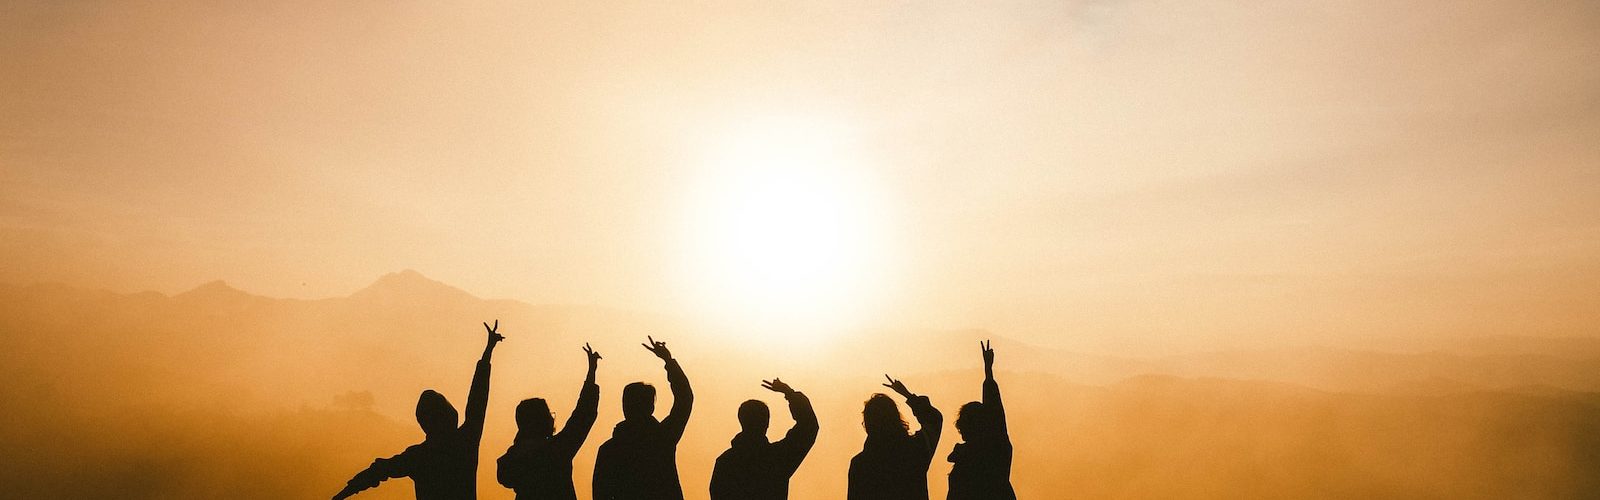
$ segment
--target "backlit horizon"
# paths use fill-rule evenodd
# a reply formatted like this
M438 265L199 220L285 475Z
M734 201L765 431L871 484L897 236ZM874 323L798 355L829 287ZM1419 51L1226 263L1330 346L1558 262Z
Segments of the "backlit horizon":
M1600 130L1600 11L1593 3L1484 1L1437 10L1377 1L1340 6L1025 1L982 8L871 3L654 5L485 3L405 6L313 2L260 5L20 2L0 13L0 194L0 281L175 293L217 278L262 295L309 298L346 294L384 273L412 268L480 295L722 318L726 324L777 324L807 316L825 325L989 329L1040 344L1128 352L1388 340L1403 343L1486 335L1587 336L1600 328L1600 155L1593 139ZM781 172L739 180L762 167Z

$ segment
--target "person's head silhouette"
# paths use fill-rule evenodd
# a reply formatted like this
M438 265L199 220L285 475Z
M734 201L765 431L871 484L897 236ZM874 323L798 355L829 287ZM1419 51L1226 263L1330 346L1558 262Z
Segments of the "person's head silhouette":
M653 418L655 399L655 390L653 386L643 382L635 382L627 385L623 390L622 401L623 411L625 420L636 420Z
M554 415L550 410L547 402L542 398L530 398L519 403L515 412L515 420L518 426L518 437L539 438L547 438L554 434L555 427Z
M457 428L459 415L451 403L441 394L430 389L422 392L416 405L415 414L419 425L427 436L431 437Z
M992 435L998 431L995 421L989 409L982 402L974 401L965 404L960 408L955 426L965 441L980 440Z
M870 397L864 404L863 417L863 425L869 437L881 435L906 435L909 431L909 426L904 420L897 405L891 398L884 394L878 393Z
M770 411L766 403L753 399L744 402L739 406L737 416L743 432L762 435L766 434L770 421Z

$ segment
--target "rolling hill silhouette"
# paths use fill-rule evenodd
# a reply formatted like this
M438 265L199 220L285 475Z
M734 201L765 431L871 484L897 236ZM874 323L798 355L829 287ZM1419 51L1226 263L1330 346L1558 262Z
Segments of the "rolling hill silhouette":
M368 304L393 306L404 305L426 305L430 306L466 304L481 300L465 291L428 278L414 270L407 269L397 272L385 274L368 286L351 294L349 300Z
M499 318L509 338L498 354L484 451L487 464L511 442L511 409L519 399L539 394L564 416L576 395L585 362L577 347L587 340L607 355L601 367L602 411L591 442L602 442L619 416L616 399L622 384L636 379L663 385L658 367L637 344L645 334L667 339L697 385L697 410L679 453L688 497L703 498L711 461L734 433L733 409L741 400L763 396L755 382L779 374L813 397L823 428L817 447L794 479L796 499L837 498L843 490L843 464L860 445L859 404L887 371L897 374L948 412L977 395L976 339L994 337L1018 445L1014 482L1021 497L1148 498L1574 498L1600 489L1600 376L1597 339L1487 339L1415 354L1312 348L1202 353L1146 358L1090 355L1037 346L978 330L861 332L839 347L813 354L752 350L699 331L680 318L605 308L484 299L410 270L387 274L350 296L313 300L268 298L214 282L171 296L151 292L120 294L59 285L0 285L0 372L6 407L0 438L0 477L17 496L33 498L298 498L327 496L372 457L392 453L418 437L410 407L423 387L462 399L481 340L477 321ZM943 495L946 442L930 476L935 496ZM510 498L488 473L480 473L483 498ZM577 459L578 484L587 484L592 446ZM404 498L407 488L379 488L363 498Z

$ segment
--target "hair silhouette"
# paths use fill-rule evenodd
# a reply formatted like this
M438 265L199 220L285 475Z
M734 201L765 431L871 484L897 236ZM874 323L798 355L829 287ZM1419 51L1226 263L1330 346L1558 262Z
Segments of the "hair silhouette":
M869 436L878 435L909 435L909 425L904 419L896 403L888 396L878 392L872 396L864 403L863 416L863 426Z
M994 352L987 341L980 344L985 370L985 379L982 386L982 402L967 402L961 409L956 422L957 429L964 441L956 445L947 459L953 464L949 479L948 500L1014 500L1016 496L1009 479L1013 454L1013 449L1008 432L999 388L993 374Z
M402 477L412 478L417 500L445 500L472 499L476 497L476 469L487 404L492 353L496 344L505 338L497 332L498 320L493 327L486 323L487 342L472 379L463 423L457 428L458 412L441 393L426 389L419 398L416 408L416 418L425 435L423 442L412 446L394 457L376 459L369 467L355 475L333 499L342 499L376 486L384 480Z
M599 393L595 378L600 355L585 344L583 349L588 359L588 370L575 407L566 424L559 433L555 432L553 416L546 401L541 398L530 398L519 403L516 411L517 433L512 445L497 462L497 479L502 485L515 491L518 500L576 500L576 492L572 477L572 460L586 439L596 419Z
M862 451L851 459L848 478L848 500L927 500L929 496L926 476L941 434L943 415L932 406L927 397L914 394L901 382L885 375L890 382L884 385L905 398L921 428L915 434L908 434L908 428L893 400L882 394L875 394L863 404L863 425L867 433Z
M687 378L664 342L657 342L650 338L645 347L663 361L673 398L673 404L666 418L658 421L653 416L655 392L653 387L642 383L629 384L623 391L624 420L615 427L612 437L601 446L597 454L593 482L593 497L598 500L682 500L683 496L676 463L676 447L683 433L693 405L693 394Z
M520 402L515 411L515 420L518 430L513 442L519 442L549 437L555 433L555 421L553 413L550 409L547 401L542 398L529 398ZM580 392L580 400L583 393Z
M770 422L770 410L764 401L752 399L744 402L738 407L737 418L743 432L766 432Z
M642 382L633 382L624 387L622 399L622 406L625 419L636 419L652 417L654 410L656 390L652 385Z
M818 433L817 417L808 398L802 393L793 389L779 379L763 382L763 387L784 394L795 424L781 441L769 443L766 434L770 421L770 411L764 402L750 399L740 405L737 415L742 429L732 440L729 448L717 458L711 478L710 491L712 500L778 500L787 498L790 479L814 444Z

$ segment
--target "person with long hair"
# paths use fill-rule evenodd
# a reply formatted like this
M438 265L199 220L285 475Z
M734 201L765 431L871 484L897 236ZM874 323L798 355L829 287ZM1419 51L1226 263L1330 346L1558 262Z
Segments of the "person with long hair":
M867 434L862 451L851 459L848 477L848 500L928 500L927 474L941 435L943 417L926 396L914 394L900 381L886 375L889 383L883 384L904 398L919 423L920 429L912 434L894 400L882 393L874 394L864 403L863 424Z

